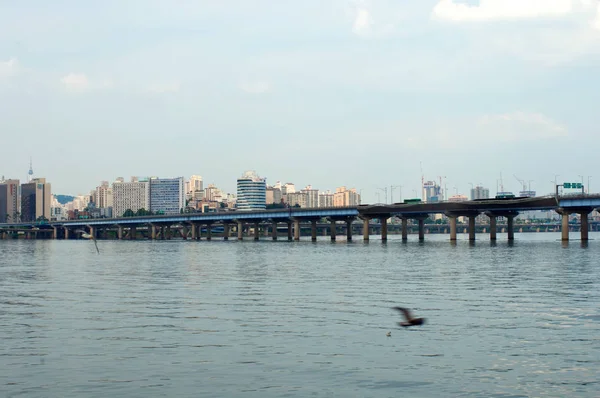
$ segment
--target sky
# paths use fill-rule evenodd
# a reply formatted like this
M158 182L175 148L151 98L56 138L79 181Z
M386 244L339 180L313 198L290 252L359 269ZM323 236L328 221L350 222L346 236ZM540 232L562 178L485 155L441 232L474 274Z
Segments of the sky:
M103 180L134 176L185 177L199 175L227 192L235 192L237 179L247 170L254 170L270 184L281 181L326 191L341 186L357 188L366 204L394 199L420 196L420 179L441 181L449 195L468 194L472 184L515 192L523 189L519 179L542 195L554 191L554 180L582 182L600 193L598 112L600 95L600 4L598 0L227 0L106 0L98 3L69 0L0 1L0 175L25 181L31 157L35 176L47 178L56 194L86 194Z

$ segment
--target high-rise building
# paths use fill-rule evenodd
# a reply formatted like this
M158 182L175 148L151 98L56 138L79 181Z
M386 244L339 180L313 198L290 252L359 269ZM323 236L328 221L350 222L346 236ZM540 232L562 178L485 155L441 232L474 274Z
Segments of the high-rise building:
M266 188L266 203L267 205L272 204L280 204L282 200L281 188L271 187L270 186Z
M162 214L179 214L183 209L185 205L184 178L182 176L177 178L150 178L150 210L155 213Z
M304 188L301 192L306 194L307 196L306 207L313 208L319 207L319 193L318 189L313 189L311 185L309 185L305 188Z
M478 185L471 189L471 200L486 199L490 198L489 197L489 189Z
M4 177L0 183L0 223L18 223L21 210L20 180L12 179L4 180Z
M441 196L441 187L433 181L428 181L423 183L423 199L426 203L437 202L444 200Z
M27 222L35 221L41 218L48 220L51 220L51 184L46 182L46 178L34 178L28 183L21 185L21 220Z
M329 191L319 193L319 203L318 207L324 208L328 207L332 207L334 206L334 202L333 197L334 199L334 194Z
M333 207L339 207L356 206L360 204L360 195L357 193L355 188L348 189L344 186L336 188L336 193L333 194Z
M208 201L212 201L221 202L223 199L223 194L221 190L214 184L209 184L209 185L204 191L204 199Z
M298 192L288 193L287 195L288 203L290 207L299 207L304 208L309 207L308 202L308 194L305 192L300 191L302 192Z
M96 188L93 194L93 200L97 208L106 208L113 207L113 196L112 187L110 186L108 181L102 181L100 186L96 187Z
M248 171L243 174L243 176L237 179L237 199L236 206L238 210L260 210L266 208L266 179L259 177L254 171Z
M189 198L193 197L195 192L199 192L204 190L203 185L203 180L202 176L196 175L192 175L189 180L185 182L185 188L186 196Z
M122 217L127 210L132 210L134 213L141 209L150 210L150 184L148 181L126 182L124 183L122 178L114 182L112 186L113 194L113 217Z

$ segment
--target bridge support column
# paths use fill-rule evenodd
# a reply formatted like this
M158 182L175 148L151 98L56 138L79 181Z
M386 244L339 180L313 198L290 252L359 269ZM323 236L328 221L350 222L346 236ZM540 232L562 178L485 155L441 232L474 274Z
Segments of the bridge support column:
M188 236L188 227L184 225L182 225L181 228L181 232L182 238L183 240L187 240Z
M260 226L258 222L255 222L254 225L254 240L257 241L259 240L259 226Z
M166 238L165 228L164 226L160 226L159 228L158 226L158 231L159 237L161 240L165 240Z
M406 218L401 218L401 223L402 241L407 241L408 239L408 219Z
M497 240L497 217L492 215L489 216L490 226L490 240L493 241Z
M450 240L452 241L456 241L457 239L457 217L455 216L449 216L450 230Z
M589 233L588 212L585 211L580 213L581 224L581 228L580 232L582 241L588 241L589 239Z
M569 239L569 213L564 212L562 213L561 236L561 240L564 241L568 241Z
M226 222L226 223L223 224L224 231L223 234L223 238L224 240L228 240L229 239L230 231L230 224Z
M207 232L207 238L206 236L207 241L210 241L212 238L212 224L208 223L206 226Z
M311 220L311 240L312 242L316 242L317 240L317 220Z
M172 235L171 231L171 227L169 224L166 228L166 239L169 240L171 239L171 235Z
M288 241L292 241L293 240L292 225L292 221L287 221L287 237Z
M476 216L470 216L468 217L469 227L469 241L475 241L475 226Z
M278 239L277 228L277 224L279 224L275 221L272 221L272 229L271 233L272 237L272 240L275 241Z
M381 219L380 217L381 231L381 240L385 242L386 240L387 242L387 236L388 232L387 227L387 217L382 217Z
M156 238L157 226L156 226L153 224L149 224L150 235L150 239L152 240L156 240Z
M346 230L347 240L348 242L352 241L352 226L353 220L351 219L347 219L346 222L347 229Z
M370 230L369 223L370 219L368 218L364 218L363 221L363 240L365 241L369 241Z
M135 226L131 226L133 227L130 227L130 232L129 239L131 240L135 240L137 235L137 228Z
M237 223L237 238L239 241L243 240L243 223L239 221Z
M294 222L293 230L294 234L294 239L295 241L299 241L300 239L300 221L299 219L295 219Z
M335 241L336 239L337 232L336 229L336 221L332 219L330 221L330 237L331 241Z
M53 230L52 239L58 239L58 227L53 227ZM2 237L4 234L4 232L3 232L1 233L0 234L0 239L2 239Z
M124 230L123 226L119 225L118 227L117 225L117 239L122 240L124 237Z
M506 217L507 219L507 232L509 242L514 240L514 218L515 216L510 215Z
M418 219L418 229L419 241L424 241L424 219L420 218L422 219Z

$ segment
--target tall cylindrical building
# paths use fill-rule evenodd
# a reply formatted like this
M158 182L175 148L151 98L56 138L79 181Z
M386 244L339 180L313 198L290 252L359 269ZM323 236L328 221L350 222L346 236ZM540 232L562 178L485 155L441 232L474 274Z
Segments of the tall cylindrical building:
M266 179L260 177L253 171L248 171L243 174L243 176L237 179L237 201L236 208L241 211L248 210L262 210L266 209Z

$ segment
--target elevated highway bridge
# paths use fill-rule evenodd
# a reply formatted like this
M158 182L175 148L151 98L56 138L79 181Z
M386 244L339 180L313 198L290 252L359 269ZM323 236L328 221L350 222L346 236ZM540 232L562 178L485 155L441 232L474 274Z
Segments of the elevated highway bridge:
M509 241L514 239L514 219L520 212L535 210L553 210L562 215L562 240L569 240L569 215L575 213L581 216L581 240L587 240L589 228L588 215L595 209L600 208L600 194L579 195L500 199L492 199L452 202L378 204L347 207L315 208L293 208L251 211L231 211L211 213L189 213L173 215L159 215L119 218L82 219L66 221L6 223L0 225L0 238L6 238L20 232L28 237L67 239L74 237L76 229L84 228L93 235L99 237L107 236L106 231L113 231L117 239L136 239L142 237L152 239L169 239L176 236L186 239L212 239L213 229L218 229L224 239L229 239L233 230L237 233L237 239L242 239L250 233L256 241L260 238L260 230L270 230L273 239L279 239L279 224L287 225L287 240L299 240L302 224L310 224L311 240L316 240L320 220L328 220L331 239L335 241L339 224L344 225L348 241L352 239L352 223L358 219L363 222L362 234L364 240L368 240L375 219L383 241L387 240L389 218L396 217L401 219L402 239L407 240L409 219L417 222L420 241L425 237L425 220L433 214L444 214L449 218L450 240L457 240L457 217L467 217L469 240L475 240L476 227L475 218L481 214L488 215L490 239L495 240L497 236L497 217L506 219L506 229Z

